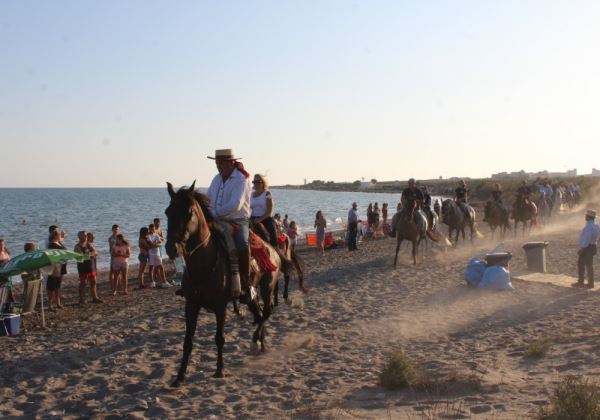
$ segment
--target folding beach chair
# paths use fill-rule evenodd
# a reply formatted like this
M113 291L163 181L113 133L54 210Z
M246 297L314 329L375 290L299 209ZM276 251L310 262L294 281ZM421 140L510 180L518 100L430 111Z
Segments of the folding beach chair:
M6 285L4 286L0 286L0 312L3 312L4 308L5 305L8 300L9 294L9 290L7 286ZM8 330L4 322L4 319L2 313L0 313L1 327L4 331L4 335L8 335Z

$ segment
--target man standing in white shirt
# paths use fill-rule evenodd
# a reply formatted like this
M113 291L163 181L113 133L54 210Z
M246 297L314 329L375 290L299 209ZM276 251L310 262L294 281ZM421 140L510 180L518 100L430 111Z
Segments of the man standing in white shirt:
M251 184L249 174L235 156L232 149L217 149L214 157L207 157L215 160L219 174L214 177L208 190L207 194L210 199L210 210L224 233L228 249L230 261L230 289L233 298L239 297L242 286L247 298L249 297L250 251L248 246L250 209Z
M597 241L600 234L600 227L595 223L596 213L594 210L587 210L585 217L586 223L579 237L578 266L578 283L573 284L574 287L584 287L584 277L586 269L588 274L588 283L585 287L590 288L594 288L593 258L597 251Z

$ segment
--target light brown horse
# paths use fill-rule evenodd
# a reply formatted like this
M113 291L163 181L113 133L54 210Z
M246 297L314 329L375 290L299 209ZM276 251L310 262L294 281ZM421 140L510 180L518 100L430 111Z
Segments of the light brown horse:
M167 183L171 202L165 212L168 219L166 250L171 259L183 254L186 265L186 272L184 276L184 287L186 327L182 361L177 376L171 386L177 386L184 381L193 342L199 312L202 307L214 313L216 318L217 326L215 337L218 352L217 359L217 369L213 377L223 377L223 363L224 327L227 303L231 300L228 280L229 272L228 253L223 244L222 234L208 209L209 197L194 191L195 181L190 188L182 188L176 193L171 184ZM301 289L304 290L301 267L293 262L281 259L280 254L266 243L271 263L276 266L276 271L260 273L260 269L254 271L251 280L253 285L260 288L260 295L265 305L261 307L258 296L251 299L247 304L259 323L253 335L253 343L264 351L265 322L270 316L273 306L273 293L280 271L287 277L293 269L297 270Z

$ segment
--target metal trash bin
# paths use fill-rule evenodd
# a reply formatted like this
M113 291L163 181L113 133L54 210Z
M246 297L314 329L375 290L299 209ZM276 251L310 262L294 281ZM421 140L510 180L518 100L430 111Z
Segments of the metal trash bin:
M530 271L544 273L546 272L546 254L545 250L549 243L547 242L530 242L523 245L523 249L525 250L527 263L527 269Z
M485 259L487 267L496 265L501 266L505 268L510 272L509 266L509 262L512 257L512 253L508 252L493 252L495 253L486 254Z

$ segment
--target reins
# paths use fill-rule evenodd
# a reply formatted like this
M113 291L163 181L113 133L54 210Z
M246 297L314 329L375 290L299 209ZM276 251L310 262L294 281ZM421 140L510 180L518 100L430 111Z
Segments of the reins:
M209 242L211 238L210 228L209 230L208 228L206 236L203 240L200 236L200 229L198 229L198 234L200 242L191 251L187 251L186 247L184 245L184 251L185 255L184 256L188 258L190 257L199 249L206 246ZM199 220L199 216L197 212L202 210L198 210L199 204L194 200L192 206L193 209L196 214L197 219Z

